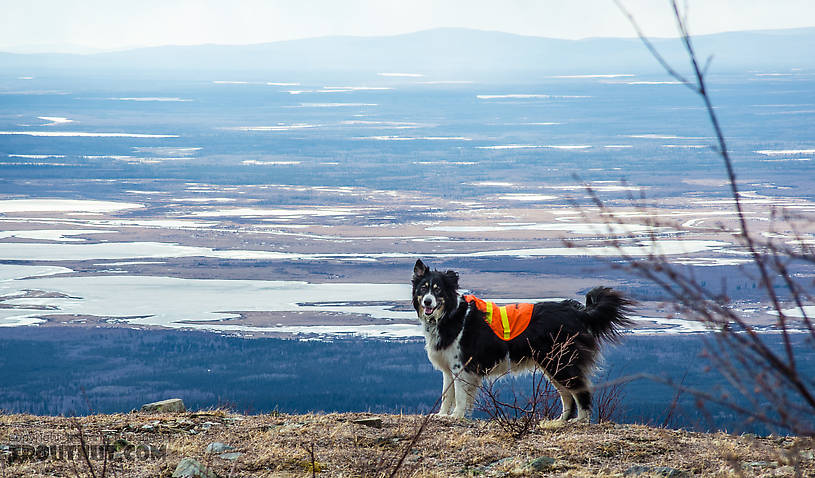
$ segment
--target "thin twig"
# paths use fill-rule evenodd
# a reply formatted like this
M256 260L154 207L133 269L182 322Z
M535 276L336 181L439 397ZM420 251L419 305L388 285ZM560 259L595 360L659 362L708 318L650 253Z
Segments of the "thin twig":
M473 358L469 358L464 364L461 371L458 372L448 386L444 388L441 394L429 411L425 415L419 427L402 453L390 474L388 478L394 478L402 467L407 456L414 447L423 433L433 416L433 412L438 408L444 397L463 371L464 371Z
M315 445L313 441L309 445L311 446L304 445L306 444L301 444L302 448L308 453L310 460L310 465L312 473L312 478L316 478L316 465L315 450L314 452Z
M684 77L662 56L619 0L614 1L631 23L644 45L668 74L700 96L704 104L706 113L715 135L716 145L714 149L724 164L738 226L733 238L747 250L758 275L757 280L767 297L777 320L783 351L777 352L755 328L729 306L724 283L721 295L715 295L700 284L692 273L673 267L658 248L643 261L625 253L624 238L614 235L606 242L618 250L628 268L659 286L675 302L678 311L690 312L715 331L716 351L707 356L729 384L751 407L744 407L726 393L718 396L679 384L677 390L692 394L700 403L705 400L724 406L749 418L804 434L813 434L812 417L815 413L815 383L799 373L789 317L773 284L776 277L780 277L802 315L802 322L811 337L815 339L815 326L806 312L805 301L812 302L812 294L795 280L788 266L794 261L811 264L815 263L815 253L793 226L798 241L796 246L789 246L769 237L765 240L753 234L748 222L733 163L721 125L714 108L706 80L712 57L701 66L688 28L687 7L681 10L676 0L670 2L680 39L689 60L693 77ZM615 220L619 220L591 190L589 195L600 211L607 227ZM658 239L652 234L651 243L658 247ZM720 232L730 232L720 225Z
M78 438L80 442L80 447L81 453L83 460L88 468L90 474L92 478L97 478L95 471L90 459L88 452L88 446L85 439L83 429L81 424L78 419L74 418L73 423L78 433Z

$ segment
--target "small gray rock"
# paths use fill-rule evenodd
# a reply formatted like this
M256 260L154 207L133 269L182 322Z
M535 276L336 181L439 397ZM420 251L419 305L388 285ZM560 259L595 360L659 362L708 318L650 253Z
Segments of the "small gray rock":
M206 447L205 452L208 453L223 453L234 448L231 446L222 442L212 442Z
M624 472L624 476L637 476L645 474L654 475L669 478L690 478L691 476L689 472L668 467L644 466L640 465L636 465L629 468Z
M554 465L555 461L552 457L540 457L534 460L529 463L529 468L535 471L545 471L550 469Z
M362 419L357 419L352 421L352 423L376 428L382 428L382 418L364 418Z
M154 413L154 412L177 413L182 413L187 411L181 399L168 399L160 401L144 404L139 411Z
M179 463L172 475L173 478L217 478L217 475L195 459L189 458L183 458Z
M134 446L127 440L123 438L119 438L114 441L113 440L112 447L113 445L115 451L118 452L125 449L133 448Z

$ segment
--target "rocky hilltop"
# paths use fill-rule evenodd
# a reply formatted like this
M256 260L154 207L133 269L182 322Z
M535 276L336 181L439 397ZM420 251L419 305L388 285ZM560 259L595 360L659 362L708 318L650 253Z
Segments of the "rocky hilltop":
M223 477L322 476L389 476L402 456L404 460L397 476L673 476L815 476L814 442L811 438L694 433L686 431L616 423L555 425L550 422L517 439L507 435L495 421L432 418L413 444L424 417L415 415L380 415L355 413L290 415L282 414L244 415L221 410L190 412L137 412L73 418L11 414L0 415L0 476L161 477L182 476ZM87 460L80 445L85 444Z

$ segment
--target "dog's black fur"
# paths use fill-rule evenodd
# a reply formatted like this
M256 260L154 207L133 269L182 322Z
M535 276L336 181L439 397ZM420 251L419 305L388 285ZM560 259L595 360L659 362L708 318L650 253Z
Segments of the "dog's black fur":
M485 320L484 313L477 309L474 303L468 303L459 294L457 272L431 270L419 259L415 264L413 278L413 305L423 326L428 356L435 367L443 372L445 392L439 414L461 417L471 412L476 392L484 377L527 369L537 364L559 392L563 406L562 421L570 418L577 402L577 419L585 421L589 419L592 398L590 376L598 356L601 342L619 339L620 328L632 324L626 315L632 302L610 288L598 287L587 293L585 306L574 300L535 303L528 328L512 340L505 341L497 337Z

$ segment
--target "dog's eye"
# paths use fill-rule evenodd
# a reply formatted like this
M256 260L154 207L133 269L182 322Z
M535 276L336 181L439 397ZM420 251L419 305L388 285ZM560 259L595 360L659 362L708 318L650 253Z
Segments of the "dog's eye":
M439 286L436 284L433 285L433 290L439 290Z

